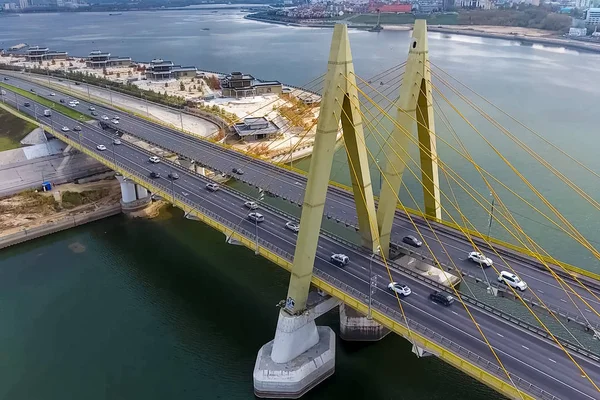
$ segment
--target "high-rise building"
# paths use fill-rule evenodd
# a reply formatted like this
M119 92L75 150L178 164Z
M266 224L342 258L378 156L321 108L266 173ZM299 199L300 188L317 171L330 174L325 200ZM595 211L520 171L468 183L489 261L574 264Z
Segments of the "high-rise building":
M19 8L21 9L25 9L29 7L29 5L28 0L20 0L19 3Z

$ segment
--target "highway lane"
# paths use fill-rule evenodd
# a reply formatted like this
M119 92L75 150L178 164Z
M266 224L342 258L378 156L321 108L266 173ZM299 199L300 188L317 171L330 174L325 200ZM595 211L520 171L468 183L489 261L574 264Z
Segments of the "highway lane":
M507 368L517 375L532 382L564 399L593 398L597 394L592 386L581 380L577 372L563 353L546 340L522 332L513 326L472 309L492 344L496 348ZM81 138L82 144L94 150L98 144L105 144L109 149L101 153L110 160L112 155L120 164L137 171L147 178L151 171L158 171L164 177L154 180L168 189L172 182L164 179L170 171L176 170L182 178L172 183L176 193L199 205L215 212L252 233L256 225L246 220L248 211L243 207L244 198L225 189L212 193L203 188L209 180L182 168L164 163L152 164L147 161L149 153L126 143L115 147L114 156L112 152L112 137L99 129L83 124ZM461 345L489 359L493 359L485 344L481 341L475 328L463 308L454 305L450 310L429 302L427 296L432 289L422 283L393 270L393 279L409 284L415 293L402 301L408 317L426 325ZM335 277L364 293L368 291L369 283L368 269L369 259L368 254L348 248L326 237L320 237L315 268ZM274 244L291 255L294 249L296 234L283 227L289 217L266 210L260 210L266 217L265 223L259 224L259 237ZM398 309L396 298L386 290L387 272L382 264L374 260L373 269L380 278L375 299L394 309ZM328 262L332 253L341 251L349 255L352 261L348 267L341 269ZM77 122L58 114L52 119L56 126L73 126ZM597 365L579 359L593 379L599 378ZM24 108L25 112L33 114L33 110ZM531 350L530 355L524 350Z
M299 204L303 202L303 195L306 177L232 151L227 150L215 145L127 114L94 104L100 116L105 115L109 117L116 115L121 117L119 128L162 147L198 161L212 169L225 173L230 173L233 167L242 167L246 173L238 179L262 188ZM600 316L594 311L600 309L600 290L594 288L591 294L571 280L567 281L575 290L591 307L586 306L577 296L567 296L561 286L544 268L540 263L533 261L524 262L520 257L506 256L503 261L490 249L485 245L478 248L493 260L498 269L510 270L509 265L523 278L544 303L552 309L565 311L574 316L581 316L588 319L592 325L600 325ZM442 265L455 266L469 274L491 282L496 282L497 273L491 268L484 271L477 265L467 260L466 254L474 249L466 238L459 233L455 235L447 234L436 223L431 229L421 218L416 221L419 233L404 213L398 211L392 233L392 241L398 243L406 234L412 234L425 239ZM325 212L335 220L348 225L356 226L356 214L353 200L350 193L331 186L327 198ZM33 87L40 94L54 100L49 96L50 90L40 85L18 79L12 78L12 83L27 90ZM77 109L89 114L89 103L82 99ZM420 252L431 258L431 254L423 247ZM68 100L70 96L60 96Z
M105 115L110 119L116 115L121 119L116 127L172 151L198 161L212 169L225 173L230 173L233 167L243 167L245 174L236 178L264 189L301 205L306 180L304 176L283 170L275 166L226 149L150 122L95 104L99 119ZM592 325L600 326L600 316L594 311L600 308L600 303L595 296L600 297L600 290L592 290L593 295L577 285L570 282L576 293L588 303L591 307L583 303L578 296L567 296L557 281L548 274L535 267L531 269L530 262L524 262L518 257L505 257L503 262L491 250L481 250L494 261L496 268L510 270L509 265L527 282L530 287L549 308L563 310L574 316L581 316L588 319ZM442 265L454 266L486 281L496 283L497 273L491 268L484 271L477 265L467 260L466 256L473 248L464 237L446 234L444 230L429 227L422 221L417 223L419 233L403 213L398 212L393 230L392 241L399 243L406 234L412 234L425 240ZM331 187L328 193L325 212L335 220L348 225L356 225L356 214L353 200L350 194L338 188ZM12 78L10 84L16 84L26 90L34 88L37 93L55 101L59 98L64 98L66 104L71 97L67 96L49 96L50 91L43 86ZM90 114L89 103L82 99L76 110ZM422 248L417 251L432 258L427 249Z

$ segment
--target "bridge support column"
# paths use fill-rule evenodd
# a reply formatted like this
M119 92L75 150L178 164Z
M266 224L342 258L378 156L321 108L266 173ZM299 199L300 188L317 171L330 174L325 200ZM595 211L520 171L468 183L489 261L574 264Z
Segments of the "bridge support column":
M428 352L424 349L417 345L413 344L412 347L412 352L420 358L422 357L431 356L432 354Z
M342 303L339 308L340 326L340 339L347 341L378 341L382 339L391 331L380 324L348 306Z
M339 304L338 300L329 296L323 297L311 291L310 303L314 303L304 314L292 316L283 309L280 312L274 340L267 343L259 350L253 374L254 390L256 396L262 398L287 398L292 399L299 398L311 389L334 373L335 367L335 334L331 328L322 326L316 326L315 319Z
M122 211L126 213L141 210L151 203L151 197L149 194L147 189L126 178L121 175L116 175L116 176L120 183L122 196L121 203Z

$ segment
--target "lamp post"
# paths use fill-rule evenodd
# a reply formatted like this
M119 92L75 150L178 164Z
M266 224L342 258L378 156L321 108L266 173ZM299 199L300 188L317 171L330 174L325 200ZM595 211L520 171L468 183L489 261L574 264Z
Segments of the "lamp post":
M372 319L371 311L372 301L372 297L377 287L377 276L373 276L372 269L372 262L375 255L379 255L381 250L380 246L377 246L377 248L371 256L369 260L369 278L370 276L369 291L368 312L367 317L369 320Z
M18 102L18 98L16 92L14 92L15 98L15 102L17 110L18 111L20 111Z
M111 89L110 89L109 85L106 85L107 90L108 88L110 98L111 106L113 106L113 102Z
M488 241L489 241L491 230L493 220L493 216L495 200L495 196L490 191L490 195L492 198L490 206L490 216L488 226L488 231L487 235Z
M258 219L256 213L255 214L255 219L254 217L255 223L255 230L256 242L255 255L259 255L259 251L258 236Z

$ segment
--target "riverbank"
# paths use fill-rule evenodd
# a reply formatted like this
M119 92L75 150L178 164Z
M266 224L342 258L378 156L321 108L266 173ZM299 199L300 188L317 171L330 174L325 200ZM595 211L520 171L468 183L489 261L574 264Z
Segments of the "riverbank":
M559 37L553 32L530 28L481 25L482 26L460 25L429 25L427 31L451 34L518 41L535 44L540 44L550 46L561 47L578 50L600 53L600 42L587 42ZM243 18L259 22L295 27L314 28L333 28L336 23L345 21L324 22L320 23L286 22L268 19L269 18L258 18L251 15L247 15ZM412 30L412 24L396 25L382 24L384 30L393 31L407 31ZM369 30L372 25L349 23L348 28L352 29Z
M56 186L50 191L44 192L28 190L12 196L0 199L0 249L104 218L121 213L120 196L120 186L115 179L83 184L68 184Z

